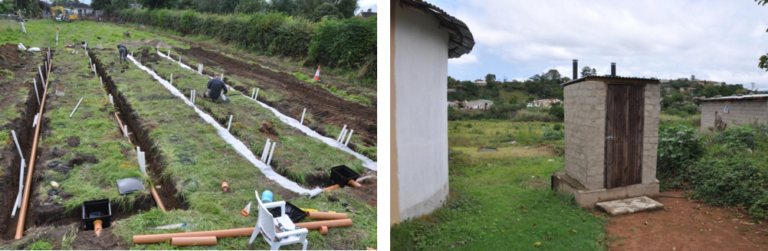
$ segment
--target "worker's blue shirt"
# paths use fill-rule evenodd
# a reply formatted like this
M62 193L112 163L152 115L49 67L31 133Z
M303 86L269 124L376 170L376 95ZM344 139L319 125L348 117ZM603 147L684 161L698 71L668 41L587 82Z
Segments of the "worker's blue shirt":
M226 86L224 82L221 80L217 78L213 78L208 82L207 87L210 90L209 93L210 98L215 99L216 99L220 96L222 89L224 94L228 93L227 92Z

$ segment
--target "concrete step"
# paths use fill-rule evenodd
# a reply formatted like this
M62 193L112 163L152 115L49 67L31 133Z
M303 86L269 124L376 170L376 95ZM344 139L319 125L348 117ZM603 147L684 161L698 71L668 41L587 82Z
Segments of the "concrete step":
M618 200L600 202L595 205L602 209L611 215L614 216L633 213L637 212L654 210L658 209L662 209L664 205L646 196L639 196L641 197L636 197Z

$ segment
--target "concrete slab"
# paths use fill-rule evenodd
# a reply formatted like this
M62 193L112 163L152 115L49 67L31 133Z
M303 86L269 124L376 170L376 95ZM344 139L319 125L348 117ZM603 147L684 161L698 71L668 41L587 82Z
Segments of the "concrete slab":
M596 203L597 207L601 208L613 216L635 213L636 212L659 209L664 208L663 204L662 204L646 196L641 196L639 197L629 198L625 199L602 202Z

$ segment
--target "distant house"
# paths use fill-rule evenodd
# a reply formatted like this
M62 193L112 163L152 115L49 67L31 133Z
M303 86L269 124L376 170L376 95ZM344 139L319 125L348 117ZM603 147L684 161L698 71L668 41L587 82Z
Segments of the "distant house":
M493 101L484 99L477 99L479 100L467 101L463 101L465 109L482 110L486 110L490 108L493 104Z
M372 16L376 16L377 14L378 13L371 11L373 10L369 8L367 12L366 11L362 11L356 16L361 18L366 19Z
M71 10L79 16L89 16L93 14L93 10L89 5L77 2L79 3L70 4L69 9Z
M455 92L456 92L456 89L454 88L448 88L447 91L448 93Z
M138 3L134 2L135 3L131 3L130 6L131 8L136 9L142 9L142 5Z
M562 101L558 99L537 99L532 102L527 104L527 107L551 107L552 104L557 103L561 103Z
M473 36L466 24L437 7L422 0L392 0L390 3L391 17L389 21L390 37L390 99L390 164L390 224L425 215L443 206L449 195L448 142L448 109L446 109L448 59L461 57L471 51L475 43Z
M487 85L486 81L485 81L481 79L476 79L474 82L475 85L481 86L485 86Z
M757 123L768 123L768 117L765 116L768 111L768 94L755 94L751 95L725 96L727 97L717 96L710 98L696 98L700 101L701 121L700 131L705 132L716 126L716 122L718 118L723 122L725 126L733 126L753 123L757 120Z

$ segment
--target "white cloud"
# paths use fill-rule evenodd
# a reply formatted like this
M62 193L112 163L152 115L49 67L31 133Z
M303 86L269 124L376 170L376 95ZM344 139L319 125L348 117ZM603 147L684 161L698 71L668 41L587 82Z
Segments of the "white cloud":
M498 74L516 71L510 78L528 77L542 72L532 72L539 69L558 69L562 75L571 77L570 61L578 58L580 67L588 65L597 69L598 74L609 74L611 62L617 62L617 74L624 76L674 78L695 76L702 79L747 84L754 81L762 88L768 88L768 73L756 67L759 56L767 53L768 6L758 6L752 1L709 1L687 0L680 1L648 0L541 1L505 0L463 1L434 0L434 4L466 23L475 38L476 44L472 52L476 59L448 60L453 64L476 67L476 75L490 71ZM524 69L529 72L519 72Z
M449 58L448 63L454 65L463 65L474 64L478 63L478 59L476 55L471 54L467 54L457 58L450 59Z

